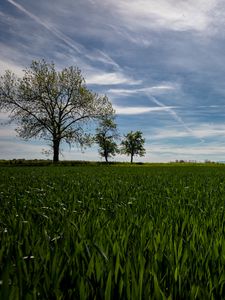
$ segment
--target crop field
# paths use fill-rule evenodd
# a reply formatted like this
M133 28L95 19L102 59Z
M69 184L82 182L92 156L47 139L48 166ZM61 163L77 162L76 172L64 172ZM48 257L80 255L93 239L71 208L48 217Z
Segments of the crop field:
M0 299L167 299L224 299L225 295L225 166L144 166L101 166L0 167Z

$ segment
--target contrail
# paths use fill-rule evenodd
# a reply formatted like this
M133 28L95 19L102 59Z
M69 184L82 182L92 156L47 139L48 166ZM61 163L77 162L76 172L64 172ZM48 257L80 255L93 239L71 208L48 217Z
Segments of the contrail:
M168 111L174 119L184 127L187 131L188 132L192 134L192 135L196 137L195 132L188 126L187 126L181 117L177 115L177 113L171 108L166 106L162 103L159 101L153 96L148 93L144 93L150 98L150 100L161 107L164 107L166 111ZM199 140L202 142L204 142L204 140L202 139Z
M172 107L165 106L162 102L159 101L153 96L151 91L155 89L174 89L170 86L165 85L163 86L159 86L148 88L142 88L134 90L118 89L120 90L112 90L110 91L115 93L115 92L120 94L123 93L126 95L133 94L142 93L146 95L150 100L159 106L159 107L164 108L165 111L169 112L172 117L179 123L190 133L194 135L194 133L192 129L186 125L182 118L178 116L176 112L174 111Z
M200 137L196 135L195 131L191 129L175 111L173 106L167 106L165 105L161 102L156 99L152 94L153 91L159 89L163 89L161 90L169 89L167 90L173 89L173 86L165 85L160 85L162 86L158 86L147 88L141 88L133 90L121 89L113 89L108 91L112 93L113 94L124 95L126 96L139 93L143 93L145 95L153 102L163 109L163 110L168 112L173 118L176 121L184 127L186 131L196 138ZM200 139L200 143L204 143L204 139ZM200 107L202 106L197 106ZM217 106L212 106L215 107Z
M17 3L13 0L7 0L8 2L27 15L36 22L45 28L49 31L55 36L62 41L68 46L75 51L81 55L92 61L96 61L97 60L115 66L118 70L119 66L115 61L114 63L113 59L106 54L100 50L98 56L93 56L87 53L86 49L81 45L75 42L60 31L55 28L46 22L42 20L30 12L21 5Z
M51 26L47 23L39 19L38 17L31 13L26 9L24 7L17 3L13 0L6 0L13 5L19 10L26 14L27 15L36 22L44 27L53 34L74 50L80 54L84 51L84 48L79 45L75 44L72 40L56 29Z
M172 109L170 108L165 109L172 115L174 119L184 126L187 131L192 131L185 123L182 119L182 118L178 116L176 112ZM163 103L157 100L154 96L147 94L147 95L151 100L153 102L161 107L166 107Z

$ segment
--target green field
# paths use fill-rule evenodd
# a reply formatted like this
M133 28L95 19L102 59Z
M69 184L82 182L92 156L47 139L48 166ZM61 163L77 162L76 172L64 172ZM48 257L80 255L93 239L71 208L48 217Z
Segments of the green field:
M80 166L70 166L17 167L0 167L0 299L167 299L221 299L225 297L225 166L156 166L100 165Z

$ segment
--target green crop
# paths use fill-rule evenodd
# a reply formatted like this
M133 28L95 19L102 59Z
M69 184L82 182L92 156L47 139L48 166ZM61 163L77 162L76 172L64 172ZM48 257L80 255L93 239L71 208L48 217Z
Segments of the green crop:
M225 295L225 166L136 166L132 167L122 166L101 166L47 167L1 167L0 190L0 299L148 299L223 299Z

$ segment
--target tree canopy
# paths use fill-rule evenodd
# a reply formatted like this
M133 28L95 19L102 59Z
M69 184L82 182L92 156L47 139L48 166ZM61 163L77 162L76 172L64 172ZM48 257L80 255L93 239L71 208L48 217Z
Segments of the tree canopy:
M118 137L117 126L114 120L114 116L109 116L111 117L103 117L100 121L99 125L96 130L96 141L99 146L99 152L100 156L104 157L106 162L108 162L108 158L114 156L118 153L118 147L116 141Z
M122 147L121 152L123 154L130 155L131 159L131 163L133 163L133 158L135 155L140 156L144 156L146 152L145 148L144 147L145 140L142 136L142 132L140 131L136 131L134 132L132 131L130 132L124 136L124 138L121 143Z
M0 110L10 113L10 119L17 122L17 131L20 137L25 139L36 138L41 138L50 141L53 151L53 162L59 161L59 153L60 145L63 140L69 143L75 143L82 146L90 143L90 135L87 129L87 125L89 121L104 117L113 115L114 111L110 102L106 96L101 96L91 91L86 87L84 79L79 68L73 66L65 68L61 71L57 71L54 64L43 60L32 62L30 68L24 69L24 76L20 79L10 71L6 71L4 75L0 77Z

